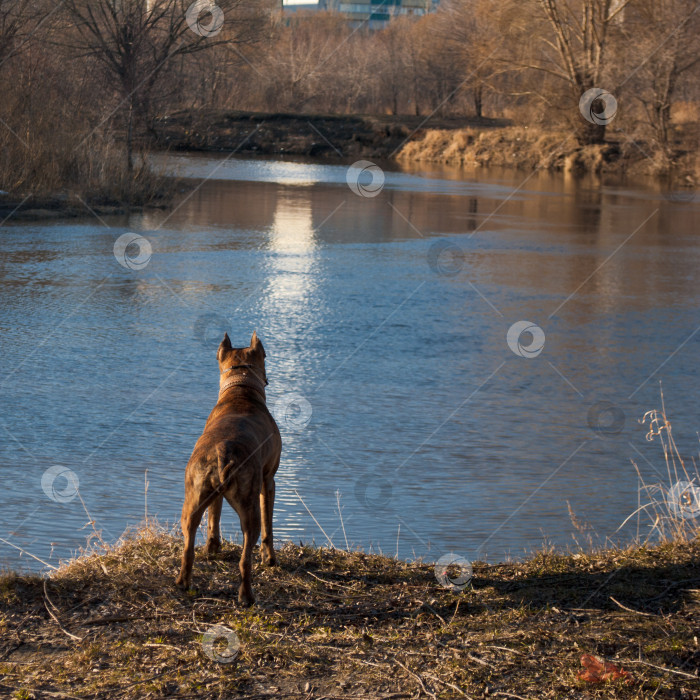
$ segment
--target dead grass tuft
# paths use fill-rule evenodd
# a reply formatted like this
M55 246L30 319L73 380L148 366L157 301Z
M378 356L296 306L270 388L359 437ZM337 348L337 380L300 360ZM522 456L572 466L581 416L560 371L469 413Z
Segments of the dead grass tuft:
M490 129L471 128L455 130L437 129L426 129L404 145L396 157L401 161L430 161L460 166L501 167L535 170L563 171L574 174L595 173L615 173L631 175L674 175L688 186L700 179L700 172L695 161L696 148L691 148L695 141L689 129L678 137L683 145L671 161L666 153L644 139L620 139L612 132L608 143L581 147L573 135L563 130L546 129L538 126L510 126Z
M700 537L700 471L694 457L687 461L683 458L673 435L672 424L666 413L663 391L661 391L661 409L654 409L645 413L640 422L649 428L646 437L649 442L657 441L661 445L667 477L666 483L646 484L636 463L632 461L638 476L640 485L640 502L642 497L647 501L640 505L637 510L628 517L621 527L634 517L637 517L637 540L640 541L640 516L647 519L647 534L643 536L643 541L680 542L688 542L696 540Z

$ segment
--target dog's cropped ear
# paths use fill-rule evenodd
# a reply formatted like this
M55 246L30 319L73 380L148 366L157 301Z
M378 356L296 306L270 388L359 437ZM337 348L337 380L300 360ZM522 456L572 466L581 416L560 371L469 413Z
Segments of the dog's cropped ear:
M263 358L267 357L263 346L260 340L258 338L255 330L252 335L250 343L250 347L256 352L261 352L263 357Z
M220 362L222 360L223 354L226 351L232 349L232 346L229 337L227 333L225 333L222 342L221 342L217 352L217 358Z

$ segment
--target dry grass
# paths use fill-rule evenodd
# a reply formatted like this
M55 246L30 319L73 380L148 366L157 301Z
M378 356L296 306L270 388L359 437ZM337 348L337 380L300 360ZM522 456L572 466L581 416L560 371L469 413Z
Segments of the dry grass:
M15 202L25 201L21 209L77 209L85 212L84 202L92 207L129 205L136 206L168 200L173 190L173 182L153 171L142 158L137 158L134 169L129 171L126 161L125 147L107 127L96 128L78 113L71 115L55 112L56 104L48 104L46 108L27 114L18 109L8 114L0 114L2 121L0 132L0 189L8 193L0 198L0 211L14 210Z
M181 540L152 521L110 546L94 530L90 549L45 577L9 573L0 577L0 695L17 698L304 698L349 699L429 698L700 698L700 522L696 500L679 498L673 486L681 480L693 485L697 475L680 456L661 394L661 409L645 414L650 440L661 441L669 484L642 485L640 493L649 497L627 520L649 516L649 525L632 547L563 554L543 550L524 562L492 565L474 561L472 582L447 588L439 582L434 565L351 551L284 544L276 568L255 567L257 606L244 610L235 603L241 547L228 541L214 558L198 549L192 589L183 593L172 585L181 552ZM582 676L582 664L596 663L591 655L622 670L622 677L597 684ZM463 572L449 568L446 573L455 582ZM222 626L229 642L211 629ZM211 652L230 657L223 664Z
M679 157L672 163L651 144L640 138L635 144L624 138L618 143L613 129L606 144L581 147L571 133L561 130L554 130L533 126L514 126L494 129L469 128L456 130L426 129L402 147L396 158L405 161L429 161L468 166L555 170L577 173L615 173L635 175L671 175L688 186L700 180L700 171L696 165L693 134L680 135Z
M229 543L211 560L198 550L192 591L183 594L172 585L180 552L179 540L151 525L117 545L70 562L44 579L34 575L7 574L0 579L0 695L18 698L358 698L464 697L561 698L693 698L698 689L700 609L700 542L677 543L565 556L542 551L526 562L490 566L475 562L473 584L460 593L440 586L432 566L366 554L285 544L279 551L279 565L271 569L255 568L257 606L243 610L235 604L240 547ZM581 655L591 653L613 661L633 674L634 681L593 685L578 678ZM233 663L214 662L203 652L202 637L212 625L223 625L236 632L242 646Z
M695 540L700 536L700 472L694 457L689 460L683 459L674 437L671 421L667 415L663 393L661 390L661 409L654 409L645 413L640 422L648 427L647 438L649 442L658 441L662 447L667 483L646 484L636 463L632 462L637 472L640 484L640 498L646 499L630 517L623 524L637 516L637 541L640 541L641 516L647 519L647 533L644 537L644 542L656 540L663 541L688 542Z
M399 160L436 161L458 165L558 169L564 168L567 155L577 148L574 137L558 131L547 131L534 127L506 127L498 129L483 130L471 128L458 130L427 129L417 138L407 143L398 154Z

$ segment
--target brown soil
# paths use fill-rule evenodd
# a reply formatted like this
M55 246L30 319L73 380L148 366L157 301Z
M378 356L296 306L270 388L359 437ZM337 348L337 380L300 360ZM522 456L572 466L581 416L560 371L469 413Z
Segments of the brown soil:
M19 698L273 698L360 700L399 698L699 698L700 542L566 555L541 552L524 563L493 565L474 563L474 582L461 591L448 590L437 581L433 566L360 553L286 545L280 549L277 568L254 570L258 605L244 610L236 604L238 546L226 542L222 552L209 560L198 550L192 590L184 594L173 586L180 549L180 540L150 529L102 553L81 557L45 578L10 573L0 578L0 696ZM231 663L219 663L206 654L203 642L211 625L223 625L236 634L241 646ZM632 677L594 684L579 677L582 656L592 654L628 672ZM234 651L221 640L213 648L222 654Z
M293 155L329 157L363 157L384 158L394 156L405 143L426 128L458 129L470 126L486 129L506 125L506 120L480 119L458 119L417 117L316 115L269 113L227 112L205 110L180 112L158 119L151 128L156 148L170 148L176 150L233 151L244 154L275 155Z

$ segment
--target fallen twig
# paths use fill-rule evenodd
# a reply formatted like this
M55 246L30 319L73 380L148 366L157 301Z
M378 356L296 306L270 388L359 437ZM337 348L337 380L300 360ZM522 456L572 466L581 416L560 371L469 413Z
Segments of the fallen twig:
M610 600L611 600L622 609L629 612L640 615L651 617L658 617L658 615L643 612L635 610L625 606L618 601L613 597L609 595Z
M494 666L468 652L467 657L470 659L484 666L489 668L494 669Z
M698 675L688 673L656 665L645 661L639 660L620 660L620 663L627 664L641 664L647 666L666 672L697 680L698 679Z
M484 645L484 648L488 648L500 650L509 652L513 654L520 655L525 655L523 653L510 648L506 647L491 645Z
M411 670L405 665L400 661L394 657L394 659L398 665L399 665L405 670L419 682L420 686L424 693L435 699L436 695L428 690L422 678L416 673Z
M422 607L426 607L429 610L434 614L442 621L443 625L447 626L447 623L443 617L430 605L426 602L419 600L417 601L420 602Z
M458 599L457 602L455 609L449 624L451 625L454 621L455 618L458 611L461 600L462 599Z
M143 645L147 647L162 648L168 648L173 649L179 652L184 651L179 647L164 643L149 643L147 642Z
M474 700L469 696L457 686L436 676L431 675L426 673L425 676L430 679L441 683L455 690L465 697L470 700Z
M59 610L53 604L48 596L46 579L45 578L43 583L44 595L44 606L49 614L56 623L61 631L69 637L77 641L82 642L83 638L71 633L63 627L56 614L51 609L49 606L50 604L55 610Z

